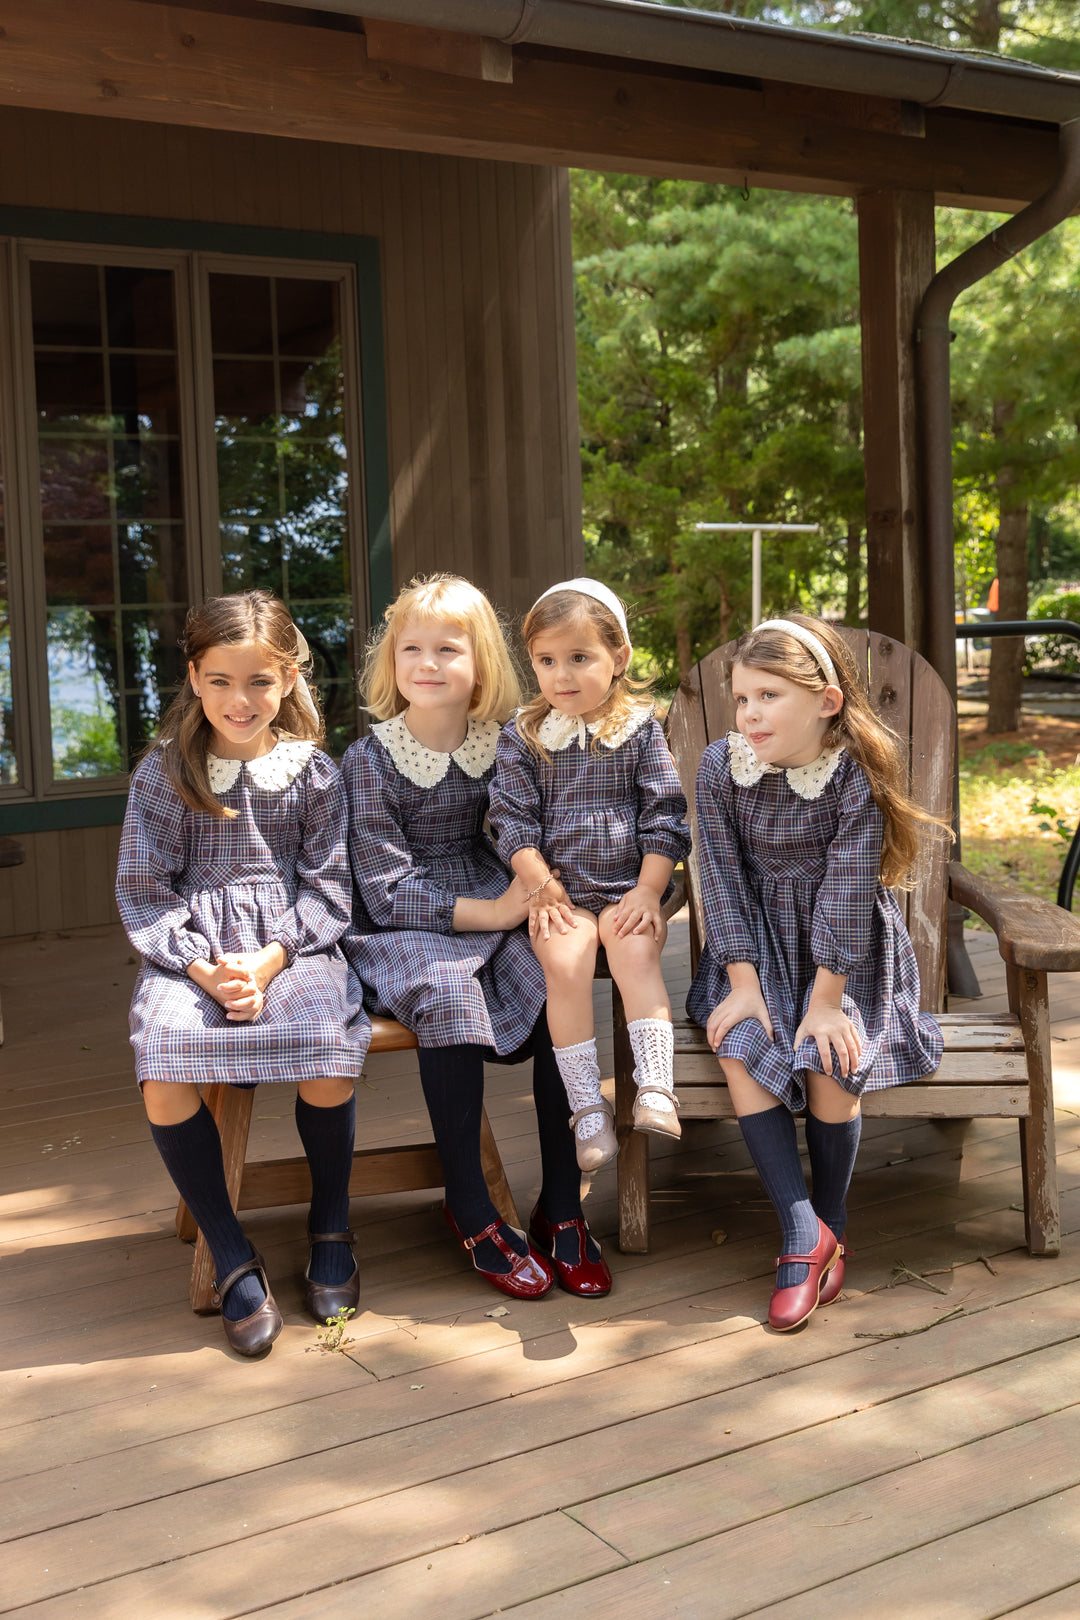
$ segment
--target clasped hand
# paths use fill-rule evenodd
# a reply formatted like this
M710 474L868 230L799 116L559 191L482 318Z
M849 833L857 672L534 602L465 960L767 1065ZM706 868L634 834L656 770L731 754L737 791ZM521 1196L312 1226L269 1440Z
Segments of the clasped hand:
M285 964L285 952L276 944L256 953L227 953L219 955L213 964L204 961L193 963L188 972L204 990L223 1006L230 1021L249 1022L257 1018L264 1007L266 986Z

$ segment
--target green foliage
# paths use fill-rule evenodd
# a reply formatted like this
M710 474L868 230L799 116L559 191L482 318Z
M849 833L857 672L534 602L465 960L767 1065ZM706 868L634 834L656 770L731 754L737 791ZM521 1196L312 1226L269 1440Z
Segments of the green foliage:
M1049 635L1035 639L1026 651L1026 666L1029 671L1037 664L1052 662L1061 673L1080 674L1080 644L1065 635ZM1058 618L1080 624L1080 590L1061 590L1040 595L1029 607L1029 616L1034 619Z
M1038 825L1040 832L1052 833L1067 844L1071 843L1073 830L1061 816L1056 808L1043 802L1036 796L1029 805L1029 812L1033 815L1050 819L1040 819Z
M335 1314L327 1318L325 1327L317 1332L316 1338L321 1349L328 1352L345 1352L354 1341L346 1337L349 1320L356 1314L353 1307L341 1307Z

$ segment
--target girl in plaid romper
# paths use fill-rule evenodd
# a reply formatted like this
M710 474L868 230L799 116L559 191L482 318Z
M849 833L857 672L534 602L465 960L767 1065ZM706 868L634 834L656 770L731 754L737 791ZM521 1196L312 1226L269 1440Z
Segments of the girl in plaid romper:
M407 585L389 609L368 657L363 692L377 724L346 753L343 768L349 806L349 845L354 885L353 924L342 945L362 981L369 1011L396 1018L417 1033L422 1084L443 1166L447 1219L481 1275L514 1297L537 1298L553 1286L553 1269L523 1233L502 1222L489 1194L480 1157L485 1060L515 1062L531 1053L544 1182L529 1227L534 1244L553 1252L554 1274L564 1288L581 1295L607 1293L612 1279L582 1219L579 1176L566 1132L562 1094L544 1015L545 985L522 925L528 913L528 893L497 856L484 828L500 724L518 701L518 684L498 621L486 597L467 581L447 574Z
M938 1068L942 1036L934 1018L920 1011L919 975L910 940L890 887L905 882L923 834L949 835L909 799L897 741L871 710L845 642L823 621L799 618L767 622L739 641L730 673L738 730L706 749L697 780L699 854L707 939L686 1005L719 1057L751 1156L782 1223L783 1247L768 1319L775 1329L792 1329L839 1293L843 1280L847 1192L859 1142L862 1092L911 1081ZM797 1146L793 1113L804 1111L814 1196L808 1198Z
M505 729L500 740L491 812L500 852L523 880L529 893L529 932L546 977L554 1049L571 1107L578 1165L589 1174L618 1152L612 1108L601 1092L594 1029L592 983L598 945L602 944L626 1008L638 1089L634 1111L635 1128L674 1137L680 1134L672 1077L673 1039L670 1004L659 962L667 930L661 907L671 891L674 865L689 852L685 796L651 704L633 694L643 686L626 675L631 654L624 606L609 588L591 579L576 579L550 588L531 609L522 630L541 692Z
M226 1338L237 1352L251 1356L268 1352L282 1325L263 1267L238 1223L226 1187L220 1138L198 1084L299 1081L295 1118L312 1172L311 1253L305 1279L306 1306L317 1321L358 1303L359 1279L347 1229L354 1120L353 1081L361 1071L371 1033L359 989L336 944L350 917L345 796L337 767L318 747L323 723L303 673L309 650L282 603L264 591L210 600L188 614L183 643L188 662L184 685L163 719L158 740L133 773L119 856L116 898L128 936L143 958L130 1011L131 1041L154 1142L213 1253Z

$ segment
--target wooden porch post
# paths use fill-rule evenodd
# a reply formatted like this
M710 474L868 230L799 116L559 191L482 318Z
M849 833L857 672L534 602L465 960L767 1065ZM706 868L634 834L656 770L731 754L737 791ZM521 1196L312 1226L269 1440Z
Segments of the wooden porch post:
M930 192L882 190L863 193L858 197L864 440L867 523L869 627L923 651L922 575L922 521L917 460L914 331L916 309L934 273L934 198Z

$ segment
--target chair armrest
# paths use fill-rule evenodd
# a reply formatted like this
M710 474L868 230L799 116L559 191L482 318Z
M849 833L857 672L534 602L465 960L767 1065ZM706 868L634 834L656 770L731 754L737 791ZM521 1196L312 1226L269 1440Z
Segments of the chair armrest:
M665 921L669 921L688 903L687 887L683 871L679 869L676 874L674 891L671 896L662 906L662 915Z
M1007 962L1037 971L1080 971L1080 919L1051 902L975 876L959 862L949 862L949 897L972 911L989 924L997 936L1000 955Z

